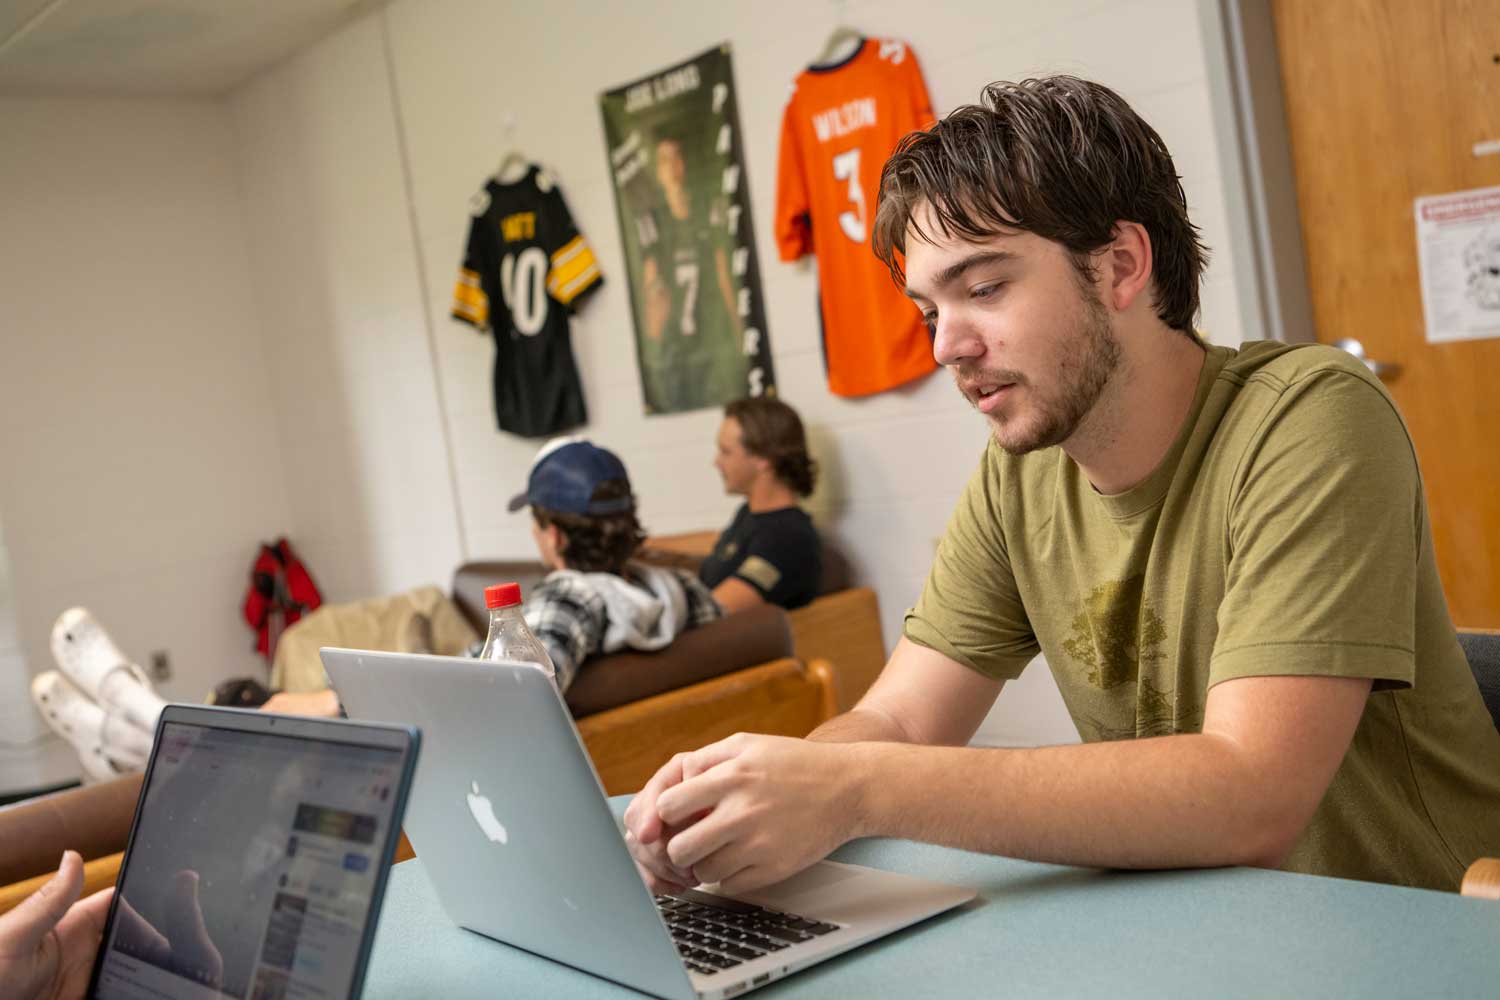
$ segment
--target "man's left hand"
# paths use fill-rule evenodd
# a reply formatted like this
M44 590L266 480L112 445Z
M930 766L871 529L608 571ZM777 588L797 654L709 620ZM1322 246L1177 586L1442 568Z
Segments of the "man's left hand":
M715 883L727 893L745 892L778 882L817 862L859 834L860 799L856 777L859 744L820 743L783 737L738 734L682 757L683 780L659 794L656 811L665 827L682 827L670 838L666 853L675 867L690 870L699 883Z

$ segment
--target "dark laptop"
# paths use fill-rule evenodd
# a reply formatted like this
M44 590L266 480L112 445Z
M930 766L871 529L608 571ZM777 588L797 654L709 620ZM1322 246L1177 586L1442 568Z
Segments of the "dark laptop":
M246 998L250 1000L352 997L358 995L418 753L419 733L412 728L293 717L223 708L171 705L162 712L88 994L92 998Z

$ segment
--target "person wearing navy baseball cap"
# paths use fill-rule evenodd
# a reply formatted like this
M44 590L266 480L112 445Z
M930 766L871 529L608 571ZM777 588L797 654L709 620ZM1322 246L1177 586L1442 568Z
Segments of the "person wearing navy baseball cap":
M515 512L528 505L573 515L600 515L619 514L633 509L634 501L630 495L628 474L622 462L613 452L595 445L580 436L552 439L539 452L531 466L526 489L509 500L508 511ZM624 495L595 499L594 491L607 483L623 483ZM606 489L605 493L618 494L618 490Z
M627 470L616 453L574 435L549 441L538 453L529 470L525 489L507 503L511 513L529 507L537 551L550 572L525 598L523 612L528 626L547 647L561 689L566 690L587 657L628 648L649 651L663 648L685 630L719 618L724 612L694 573L640 563L633 558L646 537L639 521Z

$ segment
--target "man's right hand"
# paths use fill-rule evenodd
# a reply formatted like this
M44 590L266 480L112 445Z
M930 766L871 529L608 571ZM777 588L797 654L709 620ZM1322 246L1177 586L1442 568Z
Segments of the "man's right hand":
M699 883L689 870L682 870L673 865L667 854L667 846L673 836L691 823L672 828L662 823L657 810L657 800L664 791L685 780L684 763L690 755L679 752L660 769L633 799L624 814L626 843L648 887L653 893L672 894Z
M1003 687L1002 683L984 676L935 651L902 637L885 669L854 710L827 721L807 738L817 742L899 742L962 746L970 740ZM699 884L691 871L675 867L667 855L667 846L673 837L703 818L705 811L676 826L666 826L659 817L658 798L668 789L698 775L697 754L679 753L666 763L635 796L625 813L626 843L650 890L666 894Z

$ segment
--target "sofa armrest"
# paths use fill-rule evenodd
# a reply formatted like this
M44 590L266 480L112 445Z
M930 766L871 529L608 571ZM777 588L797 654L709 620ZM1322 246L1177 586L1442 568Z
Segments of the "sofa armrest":
M84 878L81 898L116 884L123 855L122 851L84 862ZM49 881L53 876L53 870L30 878L7 885L0 885L0 914L7 912L22 902ZM52 865L55 870L58 859L54 858Z
M712 552L719 533L711 531L704 531L667 535L650 536L645 541L635 557L641 561L655 565L680 569L696 574L702 563Z
M786 657L579 719L577 727L608 795L638 791L676 752L691 751L741 731L802 737L834 714L837 687L833 667L824 660L807 665Z
M887 656L882 633L878 600L874 591L868 588L853 588L819 596L809 604L788 613L795 655L805 661L827 659L837 664L839 682L838 711L846 711L853 707L873 683L885 665Z
M711 553L720 533L711 531L690 532L667 535L653 535L646 539L643 548L663 552L668 552L695 557L700 561Z
M143 777L137 774L94 785L68 789L0 807L0 886L54 872L63 849L77 850L87 862L125 849Z

